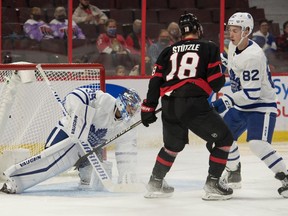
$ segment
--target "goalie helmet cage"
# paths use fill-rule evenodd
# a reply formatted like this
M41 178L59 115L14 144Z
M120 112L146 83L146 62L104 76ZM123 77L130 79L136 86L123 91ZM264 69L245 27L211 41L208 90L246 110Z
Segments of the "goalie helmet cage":
M59 120L63 115L61 108L47 84L36 67L36 64L23 64L0 64L0 164L4 165L8 163L3 161L3 156L5 152L17 152L23 155L21 151L25 152L24 158L14 158L12 163L19 162L15 160L23 159L35 155L44 149L45 142L48 136ZM62 101L69 92L78 87L93 83L98 88L105 91L105 71L103 65L99 64L40 64L54 89Z

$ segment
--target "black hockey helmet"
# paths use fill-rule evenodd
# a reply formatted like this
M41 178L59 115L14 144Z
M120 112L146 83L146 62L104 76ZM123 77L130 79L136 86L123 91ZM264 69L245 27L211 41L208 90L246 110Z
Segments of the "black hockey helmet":
M184 35L188 33L192 33L194 34L198 33L201 38L203 34L203 28L198 19L194 14L190 13L185 13L183 16L182 14L179 20L179 25L182 35Z

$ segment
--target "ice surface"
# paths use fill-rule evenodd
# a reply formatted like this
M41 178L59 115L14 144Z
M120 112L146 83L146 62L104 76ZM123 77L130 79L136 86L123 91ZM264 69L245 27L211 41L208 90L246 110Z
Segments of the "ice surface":
M178 156L173 167L167 176L166 181L176 188L173 197L164 199L145 199L143 196L145 192L141 193L114 193L83 190L78 190L78 177L75 175L67 175L55 177L40 184L30 189L19 195L14 195L0 194L0 216L6 216L15 215L28 216L77 216L95 215L106 216L202 216L226 216L284 216L288 215L288 200L281 197L276 190L282 185L278 180L274 179L274 174L259 160L255 156L251 154L246 144L241 144L240 146L242 165L242 189L234 191L233 199L226 201L203 201L201 197L203 193L202 189L207 175L208 163L208 152L203 145L197 144L188 145ZM138 166L138 176L140 180L145 183L147 182L154 164L159 148L145 149L139 149ZM284 159L287 165L288 159L288 145L279 143L274 145ZM113 170L114 176L113 180L116 181L117 173L113 151L108 151L108 159L114 162Z

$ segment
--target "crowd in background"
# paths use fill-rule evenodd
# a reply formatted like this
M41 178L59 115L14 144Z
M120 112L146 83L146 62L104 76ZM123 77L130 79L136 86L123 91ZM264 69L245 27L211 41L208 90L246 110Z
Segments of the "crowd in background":
M74 9L72 19L72 38L80 40L87 39L86 32L80 27L84 24L90 26L90 30L95 30L95 40L88 44L97 55L93 58L88 54L83 54L72 59L74 63L98 62L103 64L108 75L115 75L119 68L124 71L124 75L141 75L141 27L142 23L140 19L135 19L131 26L130 31L125 35L118 30L119 26L116 19L107 16L101 9L94 5L90 4L89 0L79 0L79 5ZM26 38L40 42L45 40L58 39L67 40L68 30L67 8L60 6L55 8L53 19L46 23L43 18L43 10L38 7L31 8L29 17L23 25L23 29ZM263 49L267 55L268 60L271 61L272 72L275 66L274 64L277 53L284 52L288 52L288 20L283 24L283 34L279 35L272 35L269 28L271 22L267 20L261 20L259 23L259 30L255 29L251 39L257 42ZM166 47L182 39L177 19L167 25L167 28L159 29L158 38L149 38L148 35L145 39L146 44L145 48L145 75L151 75L154 63L162 50ZM9 52L3 54L2 63L8 63L14 61ZM230 38L225 38L225 47Z

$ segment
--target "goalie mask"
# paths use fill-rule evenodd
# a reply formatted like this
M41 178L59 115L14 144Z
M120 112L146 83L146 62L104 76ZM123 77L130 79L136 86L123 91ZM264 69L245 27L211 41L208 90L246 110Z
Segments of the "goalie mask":
M120 111L122 119L127 121L131 119L134 115L140 111L140 105L141 101L140 97L137 92L133 89L127 89L116 98L116 106L119 111Z
M179 20L179 25L182 35L184 35L188 33L192 33L194 34L198 33L200 39L203 35L203 28L198 19L194 14L190 13L187 13L183 15L182 14Z

